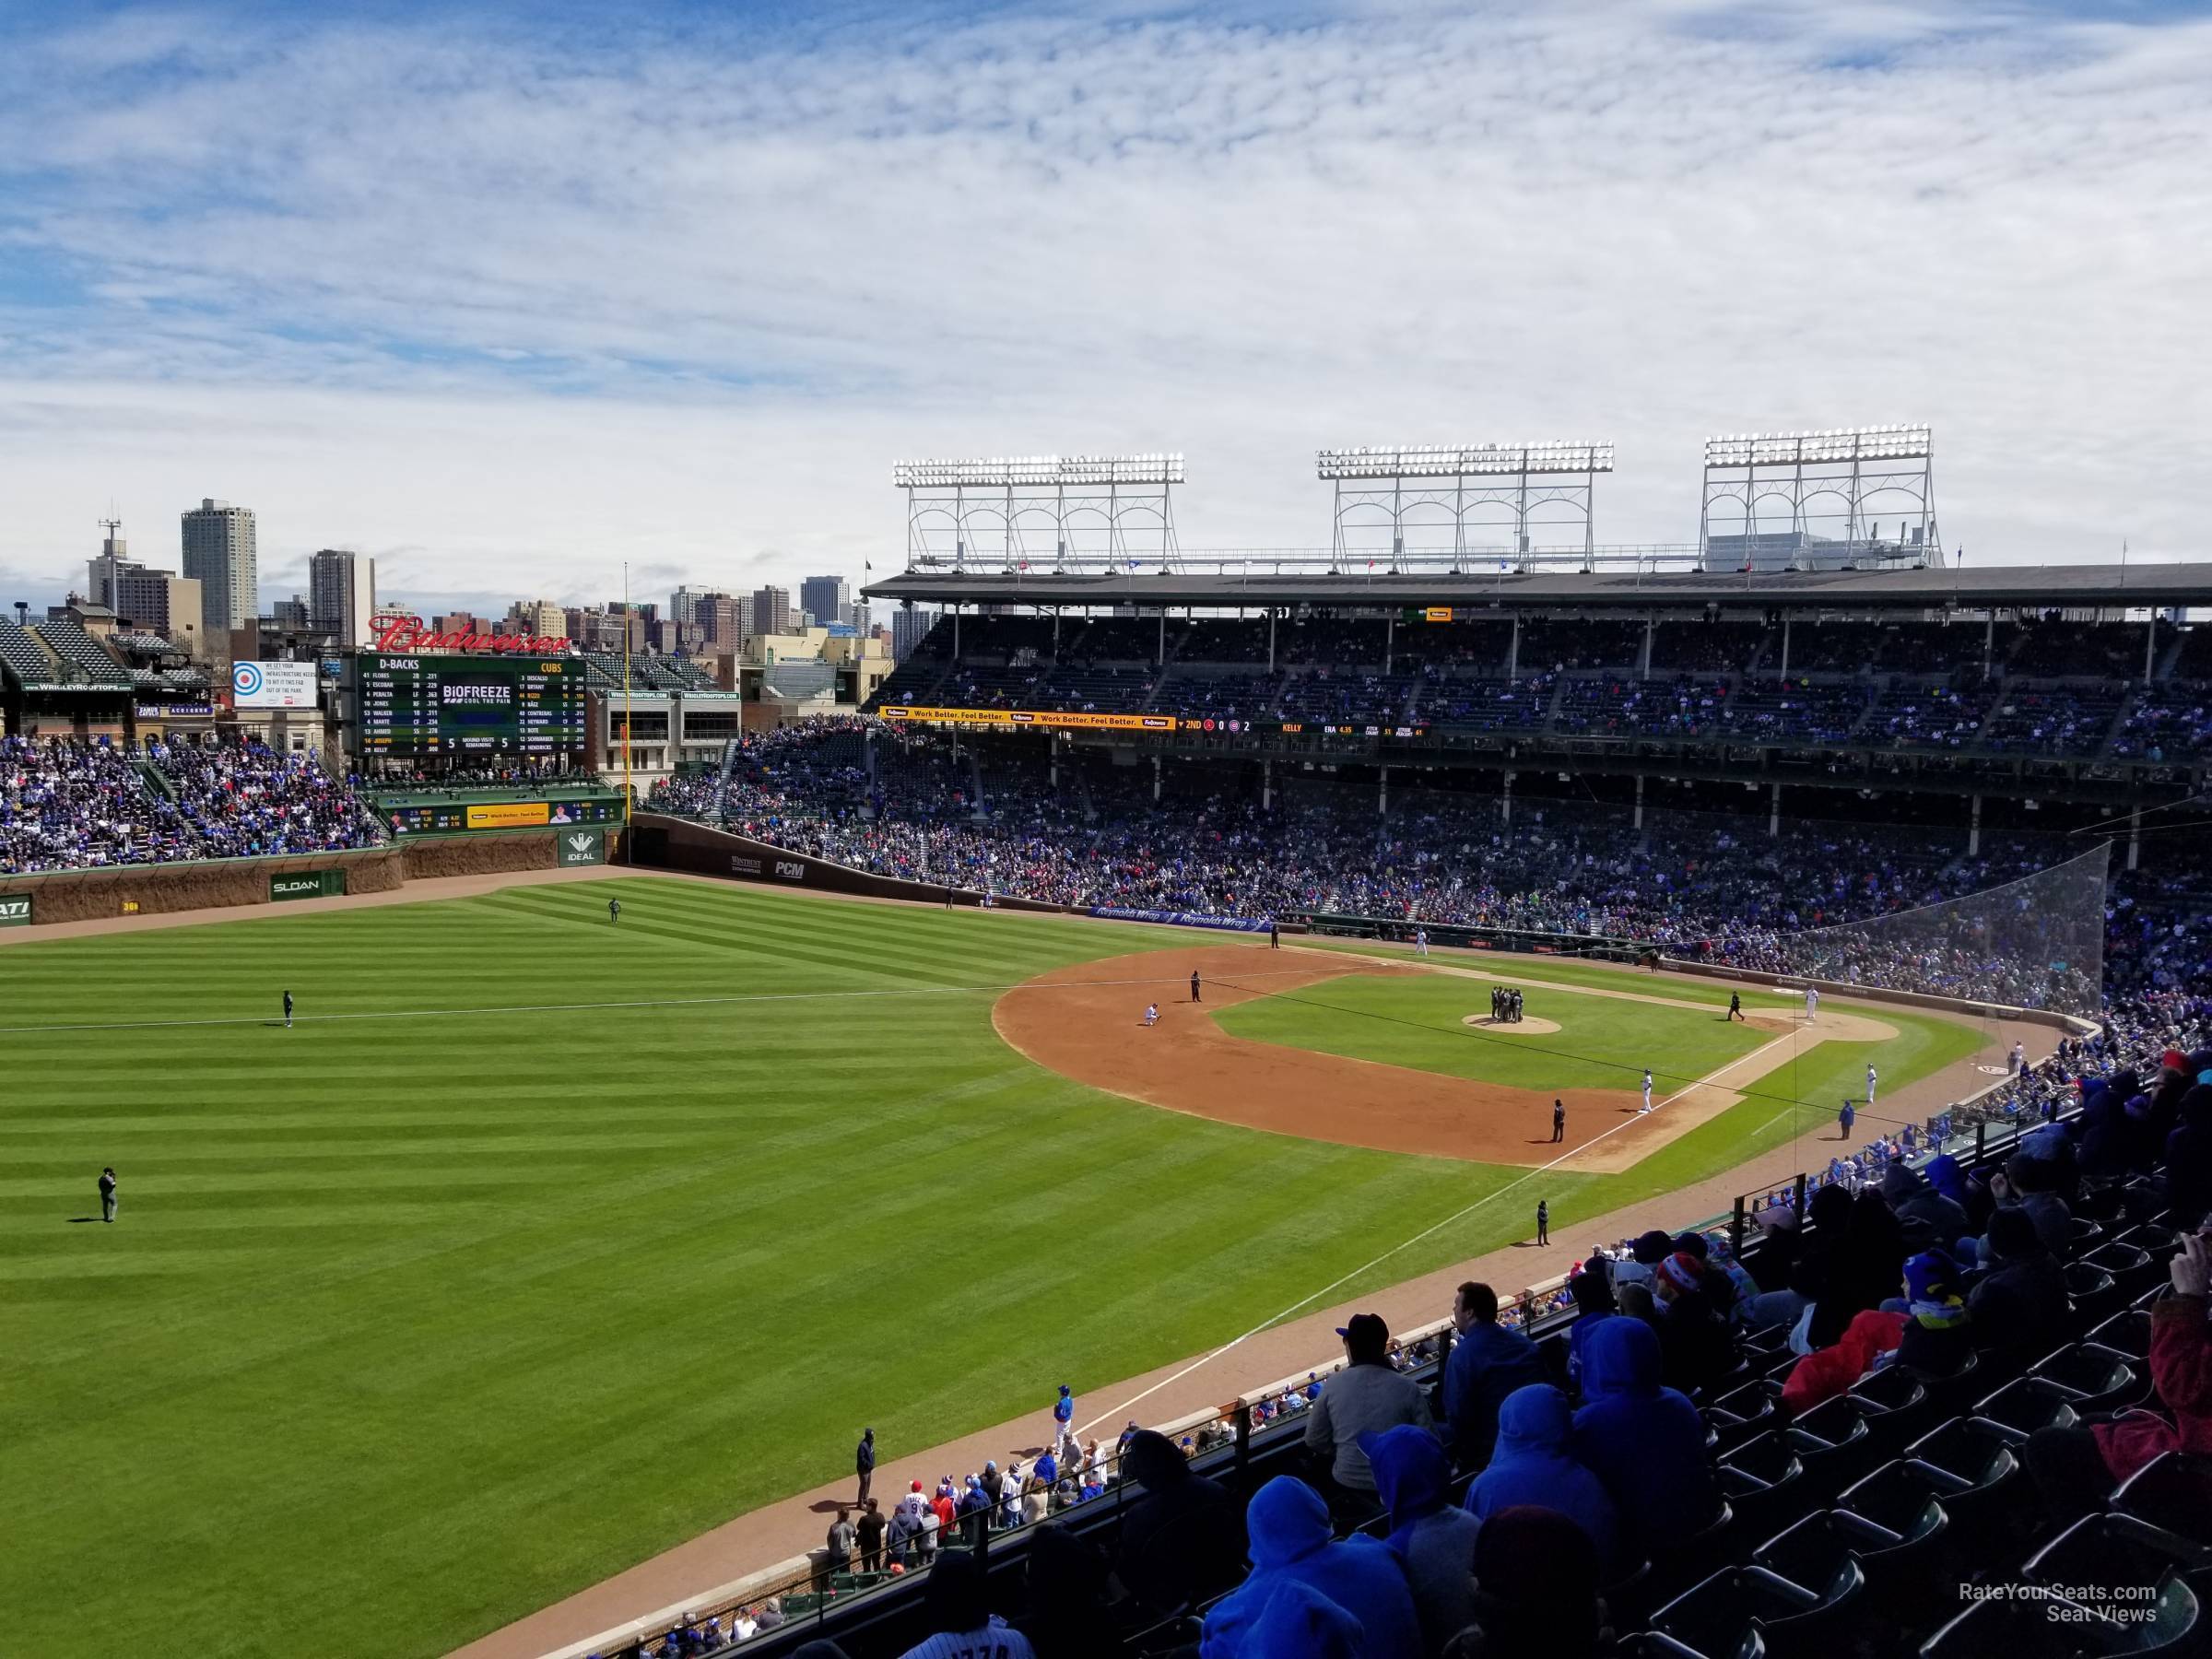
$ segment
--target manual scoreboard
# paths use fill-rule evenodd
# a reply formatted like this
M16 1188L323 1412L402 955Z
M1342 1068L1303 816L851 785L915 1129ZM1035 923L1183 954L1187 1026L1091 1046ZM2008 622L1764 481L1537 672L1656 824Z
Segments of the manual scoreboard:
M584 665L580 659L360 653L354 659L357 752L364 756L418 757L509 754L548 755L581 753L586 748L587 724Z

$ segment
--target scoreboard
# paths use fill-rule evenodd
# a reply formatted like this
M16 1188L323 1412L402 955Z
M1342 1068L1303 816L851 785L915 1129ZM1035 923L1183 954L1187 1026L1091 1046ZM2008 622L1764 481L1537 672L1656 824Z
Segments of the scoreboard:
M586 748L587 726L584 664L579 659L363 653L354 658L357 752L364 756L416 757L512 754L537 755L580 754Z

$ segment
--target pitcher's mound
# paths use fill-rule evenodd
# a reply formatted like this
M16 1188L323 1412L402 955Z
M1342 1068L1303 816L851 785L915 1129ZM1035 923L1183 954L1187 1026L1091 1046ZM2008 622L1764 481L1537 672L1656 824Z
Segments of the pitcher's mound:
M1500 1033L1531 1036L1557 1033L1561 1029L1557 1022L1540 1017L1525 1016L1516 1021L1500 1021L1488 1016L1468 1015L1463 1018L1463 1024L1480 1029L1495 1030Z

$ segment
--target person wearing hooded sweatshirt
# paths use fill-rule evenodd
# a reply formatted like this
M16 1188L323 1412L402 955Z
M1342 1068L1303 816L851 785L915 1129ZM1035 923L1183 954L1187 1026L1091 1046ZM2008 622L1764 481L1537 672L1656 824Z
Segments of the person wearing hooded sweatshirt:
M1587 1341L1602 1321L1619 1316L1611 1281L1602 1270L1585 1270L1570 1280L1569 1288L1577 1310L1577 1317L1568 1329L1570 1383L1579 1388Z
M2178 1125L2169 1134L2165 1145L2167 1195L2178 1229L2187 1231L2200 1225L2212 1206L2212 1086L2195 1082L2179 1097Z
M981 1559L971 1553L957 1550L944 1552L924 1583L923 1616L932 1634L900 1655L902 1659L1038 1659L1030 1639L989 1611L985 1571Z
M1241 1574L1246 1556L1243 1508L1221 1483L1196 1474L1169 1438L1148 1429L1129 1436L1123 1456L1123 1474L1142 1490L1127 1501L1120 1533L1116 1573L1124 1585L1150 1614L1165 1617L1231 1585Z
M1277 1588L1287 1581L1304 1584L1350 1614L1363 1630L1365 1659L1417 1659L1423 1650L1413 1598L1396 1555L1369 1537L1335 1540L1326 1502L1313 1488L1292 1476L1271 1478L1253 1496L1246 1512L1252 1570L1241 1587L1217 1604L1206 1617L1200 1646L1202 1659L1277 1659L1254 1643L1253 1635Z
M2023 1366L2053 1351L2067 1339L2071 1304L2060 1263L2043 1244L2029 1214L2023 1209L2008 1206L1994 1213L1983 1244L1993 1259L1993 1269L1974 1287L1966 1300L1978 1345Z
M1601 1479L1569 1451L1574 1419L1566 1397L1558 1388L1545 1384L1523 1388L1508 1398L1501 1409L1498 1447L1489 1465L1469 1487L1464 1504L1467 1512L1483 1523L1511 1508L1529 1504L1555 1511L1575 1523L1588 1538L1600 1583L1612 1582L1621 1569L1618 1512Z
M1963 1207L1928 1184L1922 1175L1901 1160L1892 1164L1882 1179L1880 1193L1910 1233L1916 1228L1924 1234L1924 1241L1948 1253L1958 1240L1972 1233L1971 1224Z
M1255 1659L1366 1659L1372 1651L1357 1618L1310 1586L1288 1580L1277 1588L1253 1629L1245 1651Z
M1474 1618L1471 1563L1479 1520L1449 1501L1450 1465L1442 1446L1422 1430L1402 1426L1362 1437L1361 1444L1375 1473L1378 1492L1390 1512L1391 1528L1384 1540L1404 1569L1428 1651L1433 1653Z
M1575 1414L1571 1451L1602 1480L1623 1522L1630 1552L1648 1555L1655 1545L1678 1544L1712 1520L1719 1506L1720 1495L1705 1449L1705 1424L1687 1396L1660 1383L1661 1358L1658 1335L1639 1319L1606 1321L1593 1335L1585 1363L1584 1390L1588 1402Z

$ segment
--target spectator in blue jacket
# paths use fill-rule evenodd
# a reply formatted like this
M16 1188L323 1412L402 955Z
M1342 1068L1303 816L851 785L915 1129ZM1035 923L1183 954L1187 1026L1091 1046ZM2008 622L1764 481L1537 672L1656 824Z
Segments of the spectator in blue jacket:
M1647 1555L1655 1545L1685 1539L1712 1519L1721 1500L1706 1451L1704 1423L1687 1395L1660 1384L1661 1353L1657 1334L1641 1319L1622 1318L1603 1322L1587 1345L1583 1382L1587 1403L1574 1417L1571 1451L1605 1483L1627 1532L1629 1550Z
M1358 1622L1363 1636L1361 1659L1416 1659L1424 1652L1412 1596L1397 1558L1375 1539L1334 1539L1327 1506L1316 1489L1291 1476L1268 1480L1253 1496L1246 1512L1253 1569L1241 1587L1217 1604L1206 1618L1200 1646L1201 1659L1277 1659L1273 1651L1261 1643L1258 1630L1275 1592L1288 1582L1302 1584L1336 1605Z
M1481 1522L1514 1506L1532 1505L1558 1512L1575 1523L1588 1537L1601 1583L1613 1580L1620 1568L1618 1512L1602 1481L1569 1451L1574 1419L1564 1393L1547 1383L1519 1389L1501 1406L1497 1446L1488 1467L1471 1483L1464 1507Z
M1499 1302L1491 1287L1476 1281L1460 1285L1452 1313L1457 1335L1441 1383L1440 1414L1446 1423L1446 1438L1460 1468L1478 1467L1487 1462L1496 1437L1499 1406L1514 1390L1547 1380L1540 1358L1526 1335L1498 1324Z
M1384 1542L1402 1563L1429 1652L1434 1652L1474 1619L1475 1605L1471 1562L1479 1523L1474 1515L1450 1503L1450 1464L1442 1445L1425 1430L1403 1425L1359 1439L1375 1475L1378 1494L1390 1512L1391 1528Z
M1300 1659L1365 1659L1371 1651L1359 1622L1346 1610L1303 1583L1293 1581L1280 1584L1269 1600L1253 1633L1251 1650L1254 1654Z

